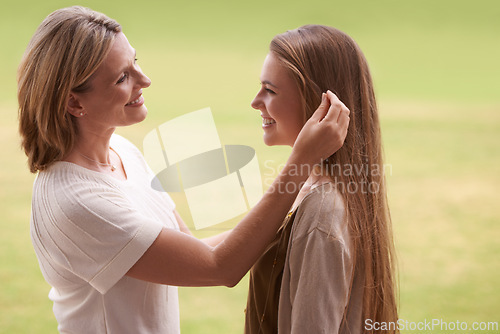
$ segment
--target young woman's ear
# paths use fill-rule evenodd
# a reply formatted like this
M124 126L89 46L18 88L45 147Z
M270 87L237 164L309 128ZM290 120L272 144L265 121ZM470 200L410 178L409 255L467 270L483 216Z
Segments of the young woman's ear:
M86 115L86 113L77 96L76 96L72 93L70 93L67 103L67 111L72 115L76 117L82 117Z

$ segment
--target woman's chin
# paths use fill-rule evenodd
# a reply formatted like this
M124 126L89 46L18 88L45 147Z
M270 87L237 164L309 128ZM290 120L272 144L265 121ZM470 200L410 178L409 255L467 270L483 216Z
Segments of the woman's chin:
M141 122L145 120L147 116L148 112L146 108L144 108L144 111L139 115L137 116L139 116L138 119L139 119L138 122Z
M278 144L273 139L272 137L265 134L264 133L263 140L266 146L273 146Z
M270 134L264 133L263 138L265 145L270 146L289 146L293 147L293 142L291 142L285 138L281 137L274 136Z
M148 112L146 107L143 104L140 109L135 112L132 117L131 123L130 125L136 124L141 122L145 120Z

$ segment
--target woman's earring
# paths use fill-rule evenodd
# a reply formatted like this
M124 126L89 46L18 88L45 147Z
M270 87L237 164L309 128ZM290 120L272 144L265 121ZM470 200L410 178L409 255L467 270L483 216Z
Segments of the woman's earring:
M82 116L85 114L82 112L80 112L79 115Z

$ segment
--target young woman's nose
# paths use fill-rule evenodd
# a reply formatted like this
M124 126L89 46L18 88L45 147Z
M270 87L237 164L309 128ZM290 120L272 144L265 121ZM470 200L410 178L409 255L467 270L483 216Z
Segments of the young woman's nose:
M260 95L260 90L259 92L252 101L251 103L251 107L259 111L262 106L262 101Z

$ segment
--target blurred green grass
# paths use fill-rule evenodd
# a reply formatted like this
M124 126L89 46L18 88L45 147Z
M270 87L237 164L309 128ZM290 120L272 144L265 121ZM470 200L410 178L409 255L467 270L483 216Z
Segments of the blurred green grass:
M379 99L386 158L393 170L387 179L400 267L401 318L410 321L438 318L447 321L499 321L500 299L500 266L498 261L500 233L499 187L500 183L500 88L498 84L500 51L500 4L496 1L341 1L232 2L220 1L169 3L151 1L140 4L128 1L81 1L82 5L104 12L119 21L133 46L137 49L140 64L154 83L145 92L149 112L148 119L140 125L118 131L140 147L144 135L152 128L176 116L208 106L212 108L222 143L243 144L255 147L264 173L264 162L276 167L286 160L289 148L266 148L261 141L260 116L248 106L258 88L260 68L270 40L276 34L309 22L336 26L354 37L363 49L372 69ZM28 172L17 135L15 71L20 58L33 32L44 17L55 9L74 4L63 0L39 2L11 2L0 12L0 43L4 46L0 58L0 135L1 147L0 165L0 333L54 333L56 325L47 295L49 288L41 276L29 237L29 220L32 177ZM240 333L242 329L247 283L246 278L235 288L181 288L181 328L184 333ZM178 208L185 220L192 225L184 197L175 195ZM204 237L214 231L198 231L197 235ZM232 221L218 227L222 229L236 222Z

